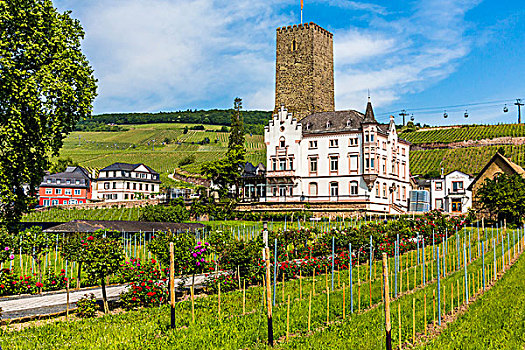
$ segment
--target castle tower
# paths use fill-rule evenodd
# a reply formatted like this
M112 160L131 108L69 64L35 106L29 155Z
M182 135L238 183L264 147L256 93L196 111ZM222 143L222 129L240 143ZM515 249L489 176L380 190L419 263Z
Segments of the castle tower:
M301 119L316 112L335 111L334 92L333 34L311 22L303 24L285 27L277 28L276 49L276 71L275 114L283 104L288 111L293 113L294 118Z

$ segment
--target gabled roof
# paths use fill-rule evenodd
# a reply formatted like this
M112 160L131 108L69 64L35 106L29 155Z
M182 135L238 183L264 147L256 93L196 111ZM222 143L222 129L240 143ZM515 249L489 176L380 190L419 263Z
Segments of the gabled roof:
M85 187L89 185L90 177L89 173L83 168L79 166L74 167L67 167L66 171L49 175L45 175L40 186L41 187L47 187L51 185L51 187ZM66 180L83 180L78 184L74 183L67 184ZM57 183L57 180L60 180L60 184ZM46 182L50 179L50 183Z
M158 174L157 172L148 166L142 163L137 164L121 163L114 163L100 170L101 171L113 171L117 170L128 171L133 171L137 168L141 166L143 166L149 170L147 171L149 171L154 174Z
M492 163L493 163L498 159L502 161L511 168L514 174L519 174L523 176L525 176L525 170L517 164L509 160L509 159L502 155L498 152L497 151L494 155L485 166L477 175L473 181L471 183L467 189L467 190L471 191L475 183L479 182L478 181L481 177L487 170Z

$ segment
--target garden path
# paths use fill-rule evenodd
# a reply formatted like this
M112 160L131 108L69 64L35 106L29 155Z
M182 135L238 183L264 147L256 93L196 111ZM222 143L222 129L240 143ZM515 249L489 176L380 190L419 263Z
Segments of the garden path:
M1 319L12 319L16 318L51 314L65 311L67 302L67 292L52 292L41 295L27 295L16 297L5 298L4 300L0 299ZM102 300L102 291L100 287L96 288L83 289L78 291L70 291L70 307L73 308L76 306L76 302L86 294L93 293L97 300ZM118 285L114 286L107 286L106 289L108 300L117 300L120 294L127 289L127 285ZM202 286L205 279L205 275L195 275L195 285L197 288ZM185 287L190 287L192 283L191 277L185 280ZM183 281L180 279L175 279L175 285L177 286Z

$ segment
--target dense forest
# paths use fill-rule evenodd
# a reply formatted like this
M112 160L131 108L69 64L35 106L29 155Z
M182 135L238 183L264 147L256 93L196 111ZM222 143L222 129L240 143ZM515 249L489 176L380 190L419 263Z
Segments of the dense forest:
M213 110L191 110L172 112L146 113L119 113L95 115L90 119L79 122L77 126L77 131L119 131L113 125L160 123L188 123L218 125L229 126L232 110L211 109ZM272 111L242 111L242 115L245 127L246 133L260 134L264 134L264 129L272 115Z

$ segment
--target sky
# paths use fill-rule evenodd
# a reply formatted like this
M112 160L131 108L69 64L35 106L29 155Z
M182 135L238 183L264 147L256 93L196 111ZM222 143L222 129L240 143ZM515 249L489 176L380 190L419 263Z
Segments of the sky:
M334 33L336 110L353 109L364 111L369 90L378 121L386 123L392 113L400 124L399 112L404 109L418 123L434 125L469 123L495 124L517 122L516 98L522 98L525 103L525 7L522 0L418 0L412 1L304 0L303 22L313 22ZM242 97L244 109L272 110L274 106L275 74L275 28L300 23L300 0L53 0L59 11L72 11L72 17L79 19L85 31L83 50L94 69L98 84L98 96L94 105L94 114L114 112L152 112L196 109L231 108L235 97ZM509 113L502 112L506 103Z

